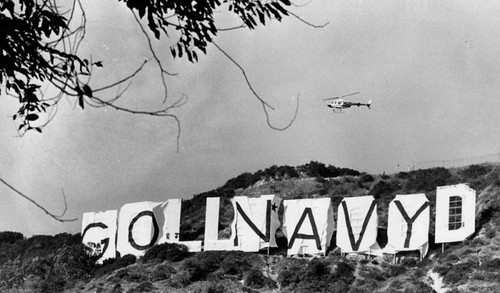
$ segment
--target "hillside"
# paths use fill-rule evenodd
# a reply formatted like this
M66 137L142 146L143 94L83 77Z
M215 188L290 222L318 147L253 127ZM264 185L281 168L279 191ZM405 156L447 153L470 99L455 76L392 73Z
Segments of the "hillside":
M331 249L327 257L310 260L284 257L286 240L282 234L278 234L279 249L273 250L270 255L238 252L204 252L190 255L181 245L167 244L154 246L141 260L129 255L97 265L83 252L80 235L61 234L53 236L34 236L27 239L17 232L0 232L0 292L256 292L434 292L500 292L500 223L500 169L498 165L484 164L450 169L436 168L386 175L371 175L354 170L329 166L314 161L298 167L275 166L252 173L245 173L229 180L220 188L197 195L182 204L181 240L201 239L203 234L205 199L212 196L221 196L220 237L229 236L229 226L233 215L230 198L236 195L278 194L285 199L316 197L331 197L335 207L344 196L373 195L377 200L379 219L379 243L384 246L388 204L398 194L425 193L431 202L431 212L434 213L436 186L467 183L477 191L476 232L464 242L447 244L444 253L433 243L426 259L421 262L411 257L403 258L399 264L394 264L391 259L356 257L342 258L338 249ZM431 214L431 243L433 238L434 214Z

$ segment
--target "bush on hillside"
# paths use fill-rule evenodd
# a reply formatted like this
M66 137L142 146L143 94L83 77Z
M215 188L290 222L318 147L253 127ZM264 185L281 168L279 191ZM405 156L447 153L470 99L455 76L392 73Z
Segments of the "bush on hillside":
M136 258L134 255L128 254L121 257L117 257L116 259L108 259L103 262L102 265L98 266L98 268L95 273L97 277L105 275L115 271L121 268L123 268L135 263L136 262Z
M245 274L244 279L244 285L250 287L254 289L270 288L271 289L277 288L277 284L271 279L265 276L261 270L257 268L252 268Z
M128 293L134 293L149 292L153 291L155 288L151 282L146 280L146 281L141 282L139 285L126 292Z
M7 231L4 232L0 232L0 243L4 243L11 244L15 243L17 241L25 239L22 233Z
M165 243L161 244L155 245L148 250L146 252L143 258L144 262L159 261L165 261L165 260L177 262L189 257L190 254L187 246L177 243Z
M473 270L463 265L457 265L459 266L454 266L449 270L451 271L447 272L443 279L443 280L446 284L450 284L457 285L460 283L463 283L467 281L471 272Z
M481 268L488 271L499 271L500 269L500 258L494 258L490 260L488 260L486 261L481 264Z
M395 192L400 188L397 182L393 182L393 181L389 182L382 180L380 180L375 184L369 192L371 194L377 199L381 197L383 195L391 195Z
M344 262L338 262L335 269L332 270L331 266L326 259L313 259L310 261L303 259L286 259L278 275L278 281L284 292L345 292L349 289L349 285L353 282L355 278L353 274L354 269Z
M477 263L470 261L466 261L468 262L460 263L456 264L446 263L447 271L442 268L437 271L443 277L443 281L447 284L451 284L455 285L460 284L466 282L474 269L478 267Z
M196 254L186 260L182 265L181 270L186 271L189 275L189 281L191 282L209 280L219 280L230 276L239 280L243 278L244 274L253 268L258 263L262 263L258 255L246 253L239 251L204 251Z
M479 177L487 174L492 170L492 166L486 165L471 165L459 171L458 173L466 179L475 179Z
M360 177L359 176L359 181L361 184L370 183L374 181L376 179L371 175L366 173L362 173Z
M170 279L176 272L175 268L167 264L163 264L158 266L153 271L149 273L148 278L150 281L155 282Z
M315 161L311 161L311 162L297 167L298 170L303 173L308 177L327 177L350 176L359 176L361 173L355 170L350 169L346 168L339 168L331 165L325 166L325 164Z
M260 177L250 173L246 172L239 175L238 176L227 181L224 185L225 188L233 188L231 189L246 188L250 186L251 186L260 180Z
M295 168L287 165L283 166L278 166L274 165L264 170L260 170L252 174L253 173L246 172L241 174L236 177L229 180L224 184L223 188L235 190L240 188L244 189L249 187L253 185L259 181L263 179L269 180L270 179L285 179L298 178L299 174Z
M428 192L433 191L437 188L435 187L458 183L458 178L453 177L449 170L442 167L436 167L438 168L424 169L412 171L408 173L408 181L405 186L406 192Z

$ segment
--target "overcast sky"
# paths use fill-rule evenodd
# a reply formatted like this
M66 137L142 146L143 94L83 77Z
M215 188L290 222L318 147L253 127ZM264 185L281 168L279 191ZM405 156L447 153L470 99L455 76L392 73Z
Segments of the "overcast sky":
M0 231L19 231L26 235L80 232L82 212L116 209L126 203L141 201L163 201L169 198L185 198L220 186L232 177L276 165L299 165L314 160L376 174L404 170L414 162L472 157L499 152L500 98L500 3L496 1L314 1L303 7L295 7L291 10L314 24L330 23L320 30L306 25L292 17L253 31L241 30L222 32L216 38L217 43L245 68L255 90L277 110L270 112L271 122L278 127L286 125L293 115L296 99L300 94L300 109L295 123L286 131L278 132L268 128L260 103L253 97L238 68L212 46L197 64L170 59L167 41L155 45L170 70L179 75L168 79L171 99L184 93L190 101L176 112L182 124L180 152L176 152L176 124L170 119L125 114L113 110L87 108L83 111L70 99L63 99L56 117L41 134L34 132L18 138L11 117L19 106L4 99L0 112L0 176L57 214L64 209L61 190L66 194L69 206L67 217L78 217L78 222L60 224L1 184ZM151 56L144 38L124 4L117 1L84 0L88 20L86 38L80 53L104 62L104 67L96 72L91 85L99 86L124 77ZM150 62L142 74L135 79L121 105L141 109L154 109L161 106L161 85L154 62ZM333 114L322 99L360 91L349 99L358 102L373 100L372 109L354 108L343 114ZM224 17L221 12L219 25L223 27L238 23Z

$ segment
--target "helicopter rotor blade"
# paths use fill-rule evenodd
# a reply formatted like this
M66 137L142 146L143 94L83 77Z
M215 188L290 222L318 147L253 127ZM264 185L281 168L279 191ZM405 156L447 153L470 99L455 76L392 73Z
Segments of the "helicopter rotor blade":
M338 99L341 97L334 97L330 98L323 99L324 101Z
M354 92L356 93L346 94L348 95L343 95L342 98L345 97L359 94L361 92Z

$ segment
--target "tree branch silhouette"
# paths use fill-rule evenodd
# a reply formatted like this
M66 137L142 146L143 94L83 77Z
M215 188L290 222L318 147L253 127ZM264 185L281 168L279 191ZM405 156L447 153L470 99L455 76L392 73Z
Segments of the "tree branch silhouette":
M78 56L86 35L87 16L81 0L73 0L63 3L57 0L9 0L0 2L0 25L2 29L0 40L0 58L0 91L19 100L19 110L13 116L19 136L34 130L41 133L57 114L60 101L65 97L83 109L87 106L97 108L105 107L132 114L162 117L173 119L177 126L176 145L177 153L180 148L181 126L180 120L175 114L174 110L185 105L189 98L184 94L170 102L167 78L177 75L168 71L166 64L154 48L151 32L157 40L161 35L171 40L175 36L175 44L170 47L170 53L174 58L186 58L193 63L197 62L199 52L206 54L206 49L211 43L240 70L248 87L254 96L262 105L267 125L272 129L280 131L288 129L294 122L298 113L300 95L297 95L295 112L288 124L283 127L277 127L271 121L269 111L276 109L257 93L244 68L213 40L219 31L226 31L243 28L253 29L260 25L265 26L267 21L280 21L286 16L290 15L313 27L317 27L305 21L285 8L293 4L288 0L261 1L233 0L221 2L217 0L205 0L201 6L188 1L158 0L158 1L146 0L142 1L122 0L130 10L144 37L151 56L126 76L108 84L93 88L92 77L95 70L104 66L102 61L95 61ZM158 67L158 75L161 79L163 107L150 111L128 107L117 103L126 93L135 78L151 63ZM214 14L220 10L240 18L241 24L234 27L217 29ZM65 209L62 217L52 214L36 202L0 178L1 182L58 221L70 221L62 218L67 208L66 198L63 190ZM147 21L147 26L141 22L141 18ZM116 93L109 93L116 88Z
M280 128L275 126L271 124L268 109L275 110L275 108L268 103L256 92L251 83L248 77L244 68L232 57L215 42L212 44L237 67L240 69L247 85L250 90L254 96L261 104L266 117L266 123L270 128L278 131L282 131L288 129L292 125L296 118L298 113L299 107L299 94L297 97L297 101L294 115L290 121L286 126Z
M46 213L47 215L60 222L70 222L78 220L76 219L78 218L66 219L63 218L67 211L67 202L66 197L63 190L62 194L64 202L64 209L61 215L56 215L50 212L45 208L37 202L14 187L10 184L6 182L3 178L0 178L0 182L1 182L6 186L17 194L24 198Z

